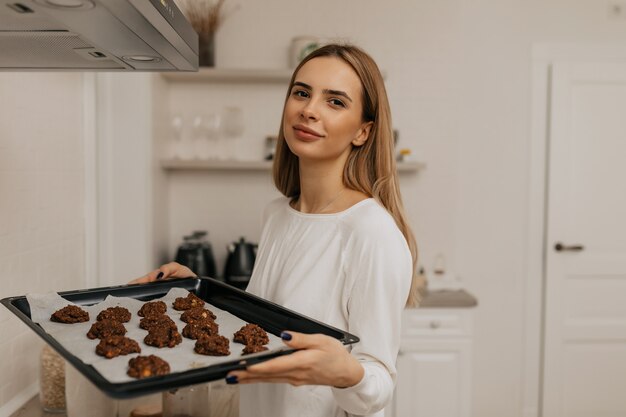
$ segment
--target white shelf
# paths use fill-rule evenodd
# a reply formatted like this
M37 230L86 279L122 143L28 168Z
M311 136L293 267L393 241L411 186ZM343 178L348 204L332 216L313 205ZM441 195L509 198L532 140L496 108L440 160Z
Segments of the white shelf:
M239 160L201 160L161 159L161 167L167 170L217 170L240 171L270 171L272 166L272 161L253 160L249 161Z
M191 160L169 159L161 159L161 167L166 170L202 170L225 171L270 171L272 166L272 161L268 161L254 160L250 161L236 160ZM418 162L405 162L397 164L398 172L416 172L424 168L425 164Z
M397 170L400 172L416 172L426 167L425 163L417 162L397 162Z
M171 82L186 82L190 83L203 82L219 82L242 83L288 83L292 74L292 69L236 69L214 68L200 68L198 72L167 72L161 73L162 77Z

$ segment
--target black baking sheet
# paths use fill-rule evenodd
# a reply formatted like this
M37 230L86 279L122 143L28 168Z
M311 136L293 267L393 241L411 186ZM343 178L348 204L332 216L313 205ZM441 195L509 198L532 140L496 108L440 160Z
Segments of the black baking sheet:
M278 336L284 330L291 330L304 333L321 333L339 340L344 344L351 344L359 341L358 337L302 315L211 278L190 278L158 281L147 284L128 285L60 292L60 296L77 305L92 305L103 301L107 296L126 297L146 301L164 296L172 288L176 287L188 290L212 305L228 312L245 321L260 325L268 332ZM286 354L293 353L293 349L287 349L196 369L155 377L123 383L112 383L107 380L91 365L87 365L68 351L40 326L31 320L30 309L25 296L2 298L1 303L15 314L101 390L114 398L128 398L224 378L230 371Z

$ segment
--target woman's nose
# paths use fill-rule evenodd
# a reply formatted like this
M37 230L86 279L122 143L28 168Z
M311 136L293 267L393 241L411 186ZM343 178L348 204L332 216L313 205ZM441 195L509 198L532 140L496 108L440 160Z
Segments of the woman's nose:
M319 116L317 110L315 109L315 105L313 101L312 100L307 102L305 106L301 109L301 116L304 118L312 120L317 120Z

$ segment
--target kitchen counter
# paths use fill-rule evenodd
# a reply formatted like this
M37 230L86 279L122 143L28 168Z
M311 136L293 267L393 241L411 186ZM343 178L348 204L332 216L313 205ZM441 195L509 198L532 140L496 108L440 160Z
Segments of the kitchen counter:
M40 404L38 395L35 395L25 404L21 407L14 413L9 416L12 417L64 417L67 415L64 413L48 413L43 410Z
M423 294L418 308L470 308L478 305L477 299L471 294L464 290L434 290L432 291L426 290Z

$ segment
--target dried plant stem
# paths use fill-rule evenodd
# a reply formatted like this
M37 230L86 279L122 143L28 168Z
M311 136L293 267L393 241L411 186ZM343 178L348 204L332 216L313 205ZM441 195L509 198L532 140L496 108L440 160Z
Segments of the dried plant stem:
M185 9L187 17L195 31L200 34L208 34L213 35L218 30L226 16L223 14L222 9L226 0L218 0L214 2L211 0L185 0Z

